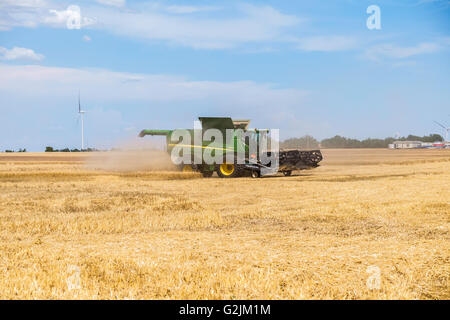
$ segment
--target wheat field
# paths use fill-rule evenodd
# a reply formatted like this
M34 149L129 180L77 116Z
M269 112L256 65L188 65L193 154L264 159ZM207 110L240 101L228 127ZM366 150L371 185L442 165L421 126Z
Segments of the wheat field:
M156 168L151 164L152 157L135 154L127 159L139 157L139 162L124 168L110 163L108 154L46 154L42 153L0 154L0 299L450 299L450 150L349 150L323 150L325 160L318 169L296 172L292 177L242 178L233 179L203 178L197 174L171 171L170 165Z

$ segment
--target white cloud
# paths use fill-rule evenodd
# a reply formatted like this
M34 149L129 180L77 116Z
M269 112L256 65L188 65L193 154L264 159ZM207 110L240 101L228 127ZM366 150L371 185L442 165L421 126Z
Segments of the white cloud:
M356 39L352 37L344 36L315 36L313 37L308 37L298 40L299 43L298 48L305 51L323 51L327 52L332 51L342 51L354 49L357 43Z
M95 23L95 19L94 19L82 14L79 6L75 5L69 5L56 2L37 0L20 0L16 1L8 0L0 0L0 31L9 30L16 27L21 27L34 28L40 25L47 25L53 27L67 27L68 20L75 17L79 18L79 24L81 28Z
M450 36L446 36L448 37L443 37L439 39L442 44L442 45L446 46L450 46Z
M402 47L391 44L382 44L374 46L370 48L365 51L365 57L370 60L376 61L380 61L384 58L395 59L402 59L407 58L418 55L424 54L428 54L436 52L442 48L438 43L430 42L424 42L414 46L406 47Z
M221 7L209 6L193 6L175 5L171 5L166 8L166 11L170 13L179 14L187 14L199 12L215 11L223 9Z
M95 1L101 4L112 6L119 7L124 7L126 3L126 0L97 0Z
M398 61L400 62L396 62L391 65L394 67L412 67L417 65L416 61Z
M288 134L286 120L304 116L308 91L292 88L282 88L273 84L244 81L221 82L217 81L193 81L184 77L163 75L126 73L100 69L82 69L50 67L35 65L9 65L0 63L0 100L4 102L0 104L0 112L6 113L10 123L15 123L13 127L0 128L2 138L17 142L17 137L10 139L8 133L21 131L21 136L30 135L30 146L39 142L50 143L49 137L54 137L54 144L68 145L71 141L78 144L79 130L74 130L76 115L78 90L80 90L82 105L88 111L86 123L91 141L97 146L109 143L120 136L124 129L133 126L140 129L147 127L163 128L191 127L193 121L199 116L229 116L237 118L252 118L254 125L261 127L285 128L284 133ZM29 115L28 120L45 113L44 122L35 128L28 122L24 123L13 119L19 119L24 111ZM55 124L64 124L64 133L57 137L46 128ZM299 122L288 128L294 132L299 130ZM95 110L104 110L105 114L95 115ZM123 119L119 121L115 115L123 115ZM27 94L23 95L23 88L27 88ZM71 137L75 140L67 140Z
M40 0L2 0L0 3L0 30L8 30L14 27L36 27L40 22L40 17L44 15L48 10L47 8L48 4L46 1Z
M237 118L252 117L256 126L277 128L286 127L285 121L295 115L301 117L305 112L304 105L308 92L293 88L280 88L273 84L244 81L221 82L217 81L194 81L178 76L124 73L100 69L81 69L50 67L35 65L16 65L0 64L0 100L5 102L0 105L0 112L6 113L8 119L18 119L25 112L30 115L28 119L47 111L45 121L50 124L63 124L65 128L65 136L54 138L64 145L68 144L67 135L75 135L78 143L78 130L73 130L76 116L78 90L81 89L82 105L87 111L87 125L91 127L91 137L96 136L96 146L116 138L114 130L120 130L133 126L137 128L154 127L192 127L191 120L195 120L198 116L229 116ZM47 141L47 137L54 136L40 123L39 141ZM112 114L123 114L126 121L111 120ZM24 124L22 135L31 134L35 130ZM106 111L108 115L94 116L95 109ZM11 129L1 128L3 139ZM298 130L299 123L289 129ZM23 94L23 87L27 88L27 95ZM17 133L18 127L14 127Z
M23 48L21 47L14 47L11 49L7 49L3 47L0 47L0 59L3 60L32 60L39 61L43 59L44 59L44 55L35 53L32 49Z
M239 5L240 15L237 17L218 18L206 17L201 18L182 15L172 15L152 10L132 11L103 10L96 9L89 12L90 16L95 16L99 22L98 27L115 34L143 39L165 41L171 43L198 48L214 49L235 47L245 43L252 43L279 40L285 28L295 26L300 21L297 17L283 14L271 7L263 6Z
M88 42L92 40L90 36L86 35L84 35L82 39L84 40L82 41Z
M47 5L47 1L43 0L2 0L0 3L0 7L12 7L33 8L37 8L44 7Z
M65 97L73 95L74 90L80 88L82 92L94 99L98 99L105 102L118 101L153 101L166 102L189 101L205 101L214 102L210 106L219 105L225 105L231 109L238 110L244 107L249 108L261 106L279 108L288 105L296 105L308 92L300 90L275 88L272 84L257 83L250 81L219 82L215 81L191 81L183 77L163 75L139 74L117 72L101 69L81 69L50 67L34 65L23 66L0 64L0 88L11 94L20 94L25 86L27 90L27 97L49 97L48 88L52 88L52 97Z
M286 29L298 25L301 20L295 16L284 14L269 6L253 5L246 4L237 6L233 13L226 11L216 14L212 13L202 16L187 14L204 11L216 11L221 8L206 6L190 6L178 5L164 6L157 3L136 3L132 9L117 8L113 6L101 6L97 5L83 6L79 12L81 28L88 26L122 36L163 42L197 48L215 49L236 47L247 43L260 43L272 41L285 41ZM63 28L67 27L67 19L73 15L73 11L59 3L55 2L31 1L24 3L16 3L8 0L7 4L2 5L0 13L0 29L4 30L19 26L26 27L35 27L42 24L52 27Z
M43 23L56 26L62 26L66 27L70 29L74 28L77 29L91 25L95 23L95 19L87 17L81 15L81 7L74 5L70 5L64 10L49 10L50 16L46 16Z

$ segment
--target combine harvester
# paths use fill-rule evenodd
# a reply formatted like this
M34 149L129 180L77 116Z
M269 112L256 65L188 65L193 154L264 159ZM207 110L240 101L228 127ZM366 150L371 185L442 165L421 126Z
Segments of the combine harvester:
M259 146L259 142L263 139L268 139L269 129L248 129L249 120L233 120L227 117L200 117L201 129L182 130L188 132L193 143L185 144L179 142L177 130L142 130L138 137L143 137L147 135L156 136L166 136L167 150L170 154L175 147L190 148L191 156L189 163L181 162L180 169L184 171L200 171L204 177L211 177L215 171L222 178L230 178L248 175L256 178L268 174L282 173L286 176L290 176L292 171L315 168L322 159L321 150L278 150L274 152L259 150L255 153L251 153L250 143ZM216 129L222 133L223 139L219 142L203 140L204 134L209 129ZM209 164L204 161L203 152L207 151L221 157L222 161ZM263 157L277 159L278 165L261 161ZM227 155L229 155L228 159L233 158L234 162L227 162ZM197 134L200 138L199 142L193 137ZM231 133L231 140L225 137ZM235 161L242 158L243 162Z

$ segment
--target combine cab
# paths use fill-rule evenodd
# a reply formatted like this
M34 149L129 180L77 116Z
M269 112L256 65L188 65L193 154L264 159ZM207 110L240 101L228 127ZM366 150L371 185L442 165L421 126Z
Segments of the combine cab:
M250 175L254 177L281 172L286 176L291 175L292 171L308 169L317 167L322 158L320 150L303 151L299 150L280 150L273 152L261 150L261 142L268 137L269 130L248 129L249 120L234 120L230 118L208 117L199 117L203 128L184 130L142 130L138 136L155 135L166 136L167 150L170 154L175 147L189 149L191 157L188 161L183 161L179 167L184 171L200 171L204 177L210 177L215 171L221 178L229 178ZM222 133L223 140L203 140L204 134L209 129ZM211 164L204 161L204 155L207 151L221 160ZM178 136L181 131L189 136L190 143L180 142ZM258 146L256 152L251 146ZM269 158L274 159L269 162L265 161Z

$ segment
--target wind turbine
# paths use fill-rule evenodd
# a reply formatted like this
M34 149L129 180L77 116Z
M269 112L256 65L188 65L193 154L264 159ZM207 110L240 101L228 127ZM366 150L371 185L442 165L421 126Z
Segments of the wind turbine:
M449 141L448 140L448 136L450 129L450 127L446 127L440 123L436 121L434 121L434 122L445 130L445 142Z
M78 102L78 112L81 116L81 151L85 150L84 149L84 114L87 112L83 110L81 110L80 96L80 92L79 91Z

